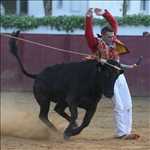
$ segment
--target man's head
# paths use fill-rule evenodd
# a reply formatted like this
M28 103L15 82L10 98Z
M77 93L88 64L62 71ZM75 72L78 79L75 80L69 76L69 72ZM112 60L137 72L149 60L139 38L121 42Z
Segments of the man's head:
M108 44L112 44L112 43L114 39L115 35L114 31L110 28L112 27L106 26L102 28L101 32L101 36L104 41Z

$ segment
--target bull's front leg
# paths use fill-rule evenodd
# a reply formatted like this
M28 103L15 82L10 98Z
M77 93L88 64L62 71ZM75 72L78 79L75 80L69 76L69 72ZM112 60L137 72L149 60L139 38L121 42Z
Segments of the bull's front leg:
M97 105L96 103L96 105L92 106L88 109L87 110L82 123L78 128L74 129L73 128L70 132L71 136L73 136L79 134L84 128L88 126L92 118L95 113Z
M76 101L74 101L74 97L69 96L66 100L68 102L68 106L71 114L70 121L70 122L67 128L65 129L64 134L64 138L67 139L72 135L71 132L74 127L75 123L76 125L76 120L78 116L77 107Z

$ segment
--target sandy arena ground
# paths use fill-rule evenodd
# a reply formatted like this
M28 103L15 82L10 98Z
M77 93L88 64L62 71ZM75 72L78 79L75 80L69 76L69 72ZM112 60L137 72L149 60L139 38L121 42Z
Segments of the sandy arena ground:
M68 122L51 110L49 117L52 123L56 126L60 133L55 133L50 129L47 128L44 124L40 122L38 118L39 108L34 98L31 93L18 93L10 92L8 93L1 93L1 148L3 150L150 150L150 98L146 98L140 97L137 98L133 97L133 132L139 133L142 137L136 141L132 140L119 140L114 138L114 130L112 112L112 105L111 100L107 99L102 99L98 106L97 111L92 120L90 124L87 128L83 130L81 134L71 138L70 140L66 141L63 138L63 131L67 126ZM79 112L79 123L80 123L84 114L84 111L80 109Z

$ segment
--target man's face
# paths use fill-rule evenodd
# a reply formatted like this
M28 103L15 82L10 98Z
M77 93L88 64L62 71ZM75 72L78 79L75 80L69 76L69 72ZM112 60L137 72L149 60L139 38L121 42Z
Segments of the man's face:
M114 32L104 32L106 33L102 34L102 39L107 43L105 44L112 45L113 40L114 36Z

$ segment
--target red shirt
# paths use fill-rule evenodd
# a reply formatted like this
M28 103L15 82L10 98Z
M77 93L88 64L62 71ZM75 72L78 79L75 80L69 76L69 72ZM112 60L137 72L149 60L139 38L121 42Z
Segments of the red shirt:
M119 57L119 56L117 52L114 48L109 48L109 46L101 39L97 39L99 38L94 37L93 30L93 21L92 17L87 16L86 18L85 33L86 38L89 46L92 51L93 53L94 51L94 53L98 51L98 52L102 58L111 59L118 59ZM103 16L108 22L111 26L116 36L116 34L118 29L118 25L114 17L106 10L105 9L105 14L104 12Z

